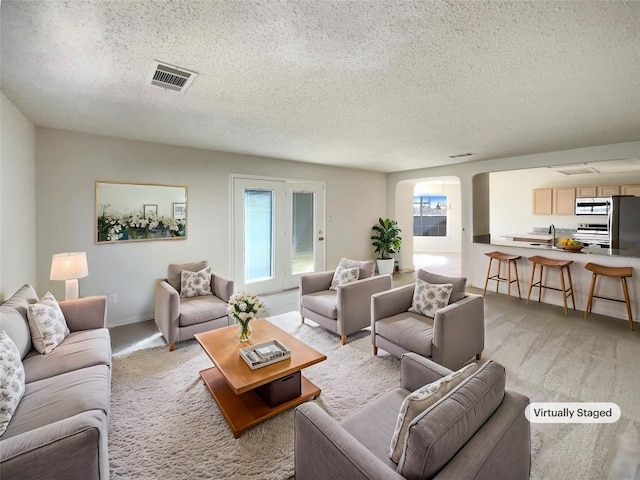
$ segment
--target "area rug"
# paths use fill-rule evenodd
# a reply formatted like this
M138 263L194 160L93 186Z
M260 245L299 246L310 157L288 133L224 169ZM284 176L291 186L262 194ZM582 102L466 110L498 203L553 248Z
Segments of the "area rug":
M116 356L113 360L111 408L109 422L109 453L112 479L154 480L159 479L286 479L293 476L293 410L286 411L244 432L239 439L235 438L198 373L202 369L210 367L211 363L195 340L181 343L172 353L165 347L156 347ZM305 375L323 390L317 401L333 418L340 420L359 410L377 396L400 385L399 360L389 355L372 356L370 334L367 330L351 336L346 346L341 346L339 337L309 323L301 324L298 312L291 312L269 318L277 325L328 356L328 360L304 370Z

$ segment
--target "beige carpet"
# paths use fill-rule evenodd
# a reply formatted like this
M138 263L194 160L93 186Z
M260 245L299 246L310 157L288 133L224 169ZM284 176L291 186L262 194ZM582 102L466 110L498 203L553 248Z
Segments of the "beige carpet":
M492 359L506 365L508 387L526 394L534 401L614 401L622 408L622 417L616 424L586 425L532 425L533 460L532 479L581 479L640 480L640 334L625 331L625 324L612 326L596 316L585 321L577 311L565 319L559 307L540 305L524 307L521 300L506 300L505 295L488 295L486 299L487 308L486 329L487 342L483 360ZM197 372L212 365L199 346L192 341L183 343L172 353L164 347L146 349L114 357L109 440L112 479L285 479L293 475L293 411L288 411L245 432L236 441ZM338 337L310 324L300 325L297 312L271 317L272 321L327 355L328 360L305 370L305 374L323 389L318 402L338 421L358 410L381 393L399 385L399 360L385 354L373 358L368 330L349 337L350 342L342 348Z

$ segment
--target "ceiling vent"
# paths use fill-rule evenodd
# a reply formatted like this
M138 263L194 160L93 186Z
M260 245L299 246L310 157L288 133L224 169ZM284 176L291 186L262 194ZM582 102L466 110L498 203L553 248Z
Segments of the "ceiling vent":
M561 170L557 170L559 174L568 175L578 175L587 174L600 173L597 169L589 167L580 167L582 168L565 169Z
M450 157L451 159L464 157L476 155L474 154L476 153L470 152L466 153L452 155L449 155L449 159Z
M189 70L162 62L154 60L150 71L147 77L147 84L182 93L189 87L197 75L197 73Z

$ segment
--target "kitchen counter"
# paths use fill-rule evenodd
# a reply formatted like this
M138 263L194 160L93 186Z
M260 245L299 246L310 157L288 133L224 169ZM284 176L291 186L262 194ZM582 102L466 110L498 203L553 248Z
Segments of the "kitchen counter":
M485 236L474 239L474 243L507 247L515 247L539 250L553 251L573 255L593 255L613 257L617 257L640 258L640 247L633 249L616 249L604 248L596 246L585 247L580 252L566 250L556 247L552 248L550 242L546 243L541 239L537 242L534 237L531 241L513 240L509 240L510 236L500 237L490 237ZM593 260L595 263L599 260Z

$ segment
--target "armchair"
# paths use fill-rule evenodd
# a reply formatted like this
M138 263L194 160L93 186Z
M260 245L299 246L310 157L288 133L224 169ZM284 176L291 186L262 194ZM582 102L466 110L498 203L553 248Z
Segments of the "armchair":
M155 287L155 321L160 331L166 340L170 351L174 350L175 343L187 339L192 338L194 334L230 325L230 320L227 310L227 303L234 290L234 281L224 276L212 271L210 285L213 294L188 297L181 297L180 292L182 270L197 272L207 267L207 261L183 264L169 264L166 279L157 279Z
M338 287L334 290L330 289L335 270L324 272L306 274L300 277L300 311L302 323L307 318L317 323L324 328L340 335L342 344L346 344L346 336L369 326L371 322L369 306L373 294L392 288L392 276L388 275L373 276L375 267L372 261L355 261L342 258L338 267L351 268L359 268L359 275L358 280Z
M401 387L385 393L358 412L341 422L334 421L316 402L308 402L297 407L294 416L294 452L295 476L296 480L346 479L455 479L520 480L529 479L531 460L530 426L524 412L530 400L525 396L505 389L505 369L497 362L487 362L472 375L438 401L411 420L402 445L402 454L397 464L389 457L391 441L404 400L414 390L448 375L451 371L415 353L408 353L401 357Z
M412 307L415 284L406 285L385 292L374 294L371 299L371 334L374 356L379 347L397 357L401 357L403 353L414 352L431 359L437 363L451 369L457 369L475 356L479 361L484 345L484 301L482 296L465 292L466 278L453 278L435 275L420 268L417 275L419 279L432 284L452 283L454 287L449 304L436 312L433 319L408 310Z

